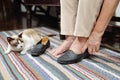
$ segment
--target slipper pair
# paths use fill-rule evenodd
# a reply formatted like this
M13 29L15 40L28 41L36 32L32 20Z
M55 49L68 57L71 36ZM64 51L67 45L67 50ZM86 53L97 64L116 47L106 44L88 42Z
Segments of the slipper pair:
M75 54L72 50L68 50L64 52L64 55L63 55L57 59L57 62L61 64L71 64L76 63L82 60L83 59L87 58L91 55L87 52L89 51L87 49L84 53L80 54Z
M50 48L50 42L48 38L48 36L46 36L42 38L42 40L35 45L29 50L27 52L31 54L32 56L36 57L44 53L49 46Z

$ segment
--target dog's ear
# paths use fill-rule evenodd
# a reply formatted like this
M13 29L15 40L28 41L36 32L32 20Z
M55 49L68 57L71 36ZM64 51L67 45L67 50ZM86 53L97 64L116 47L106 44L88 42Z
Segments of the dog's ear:
M7 37L7 41L10 42L15 39L12 39L14 38L9 37Z
M18 37L21 38L22 38L22 36L23 32L19 34Z

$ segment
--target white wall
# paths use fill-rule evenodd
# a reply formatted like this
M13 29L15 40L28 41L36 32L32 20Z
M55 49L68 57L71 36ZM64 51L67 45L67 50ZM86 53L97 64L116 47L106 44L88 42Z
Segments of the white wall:
M115 13L116 16L120 17L120 1L119 3ZM120 25L120 22L116 22L116 25Z
M120 18L120 1L116 10L116 16L119 16Z

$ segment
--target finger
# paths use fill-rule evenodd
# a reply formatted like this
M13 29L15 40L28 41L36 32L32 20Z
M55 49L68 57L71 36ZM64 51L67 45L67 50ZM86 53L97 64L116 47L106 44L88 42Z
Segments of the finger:
M94 46L94 50L93 51L94 53L98 51L99 49L99 45L97 44L95 45Z
M89 45L88 47L88 51L91 55L92 53L92 46Z
M93 46L92 49L92 53L93 55L96 51L95 47L97 46Z
M100 45L97 45L96 48L96 52L98 52L100 47Z
M83 54L87 48L87 42L83 47L81 51Z

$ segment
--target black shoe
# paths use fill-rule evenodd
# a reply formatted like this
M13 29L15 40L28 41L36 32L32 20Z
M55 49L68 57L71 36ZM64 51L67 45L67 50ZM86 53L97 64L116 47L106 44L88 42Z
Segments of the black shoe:
M47 36L45 37L43 37L41 41L34 46L33 47L32 49L28 50L28 54L29 52L32 56L36 57L44 53L49 46L50 48L50 42Z
M57 62L61 64L71 64L76 63L80 61L85 58L88 58L90 55L86 49L86 52L81 54L76 54L71 50L67 50L69 51L65 51L64 54L65 55L63 55L57 59Z

